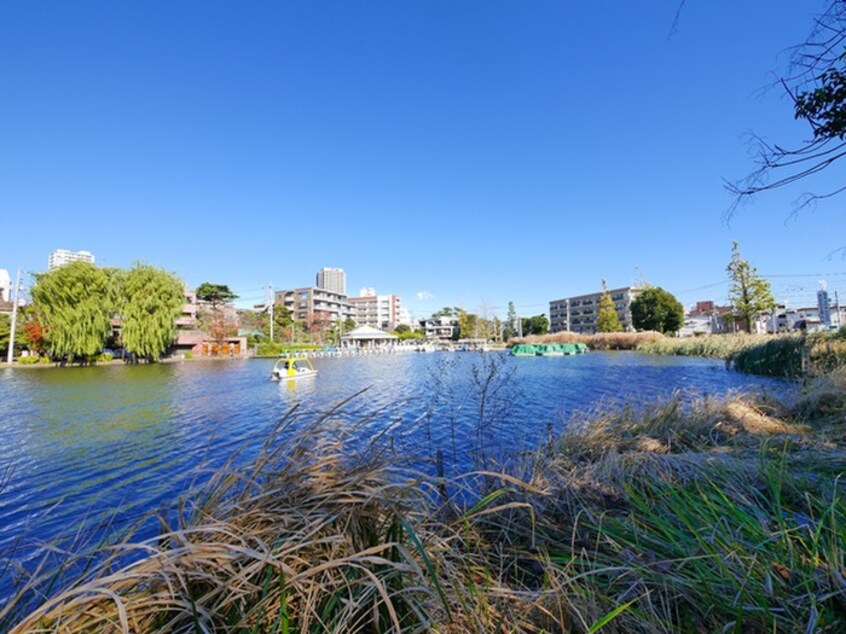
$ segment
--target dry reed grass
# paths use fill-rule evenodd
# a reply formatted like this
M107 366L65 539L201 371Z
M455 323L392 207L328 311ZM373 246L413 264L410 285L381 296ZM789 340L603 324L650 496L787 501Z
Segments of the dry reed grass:
M583 342L592 350L634 350L663 339L663 335L657 332L642 332L599 333L591 335L580 334L569 332L563 332L540 335L531 335L520 338L511 338L508 345L531 344L568 343Z

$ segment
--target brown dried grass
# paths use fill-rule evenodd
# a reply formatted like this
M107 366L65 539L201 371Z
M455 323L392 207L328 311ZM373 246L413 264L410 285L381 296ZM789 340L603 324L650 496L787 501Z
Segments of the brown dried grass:
M509 345L530 344L567 343L584 342L591 350L635 350L639 347L653 343L664 338L663 334L656 332L648 331L642 332L598 333L592 335L578 334L570 332L563 332L540 335L533 335L509 340Z

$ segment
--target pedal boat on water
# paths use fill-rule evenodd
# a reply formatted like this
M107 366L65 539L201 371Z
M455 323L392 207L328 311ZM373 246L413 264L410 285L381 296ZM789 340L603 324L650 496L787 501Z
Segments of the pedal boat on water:
M316 375L317 371L309 359L305 357L289 357L287 358L281 358L277 360L272 370L271 379L276 381L305 378Z

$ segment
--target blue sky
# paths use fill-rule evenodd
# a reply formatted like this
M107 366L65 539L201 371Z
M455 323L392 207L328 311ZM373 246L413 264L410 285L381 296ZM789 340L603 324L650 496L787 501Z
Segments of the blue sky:
M277 288L311 285L319 267L343 267L352 295L363 285L399 295L418 318L448 304L503 313L511 300L525 316L547 311L549 300L596 290L604 277L612 287L628 285L641 278L668 289L687 305L701 299L726 300L725 268L733 240L789 305L812 303L820 273L846 300L846 262L836 250L846 245L842 197L791 220L791 202L806 189L825 189L843 167L791 190L763 195L726 226L721 217L732 201L721 182L743 176L753 168L743 136L751 131L787 146L802 139L806 128L793 120L791 104L778 90L762 91L788 63L788 47L803 41L822 2L687 0L676 32L670 35L678 0L630 2L408 2L331 2L7 2L0 5L0 216L3 228L0 268L41 271L54 248L93 251L99 264L127 267L139 259L177 273L192 287L206 281L229 284L247 305L260 301L269 282Z

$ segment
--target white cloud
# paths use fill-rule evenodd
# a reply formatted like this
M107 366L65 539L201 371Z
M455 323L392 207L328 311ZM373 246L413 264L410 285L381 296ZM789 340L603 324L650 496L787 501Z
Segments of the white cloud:
M418 291L416 294L416 299L420 301L430 300L434 298L433 294L429 292L424 290L425 291Z

